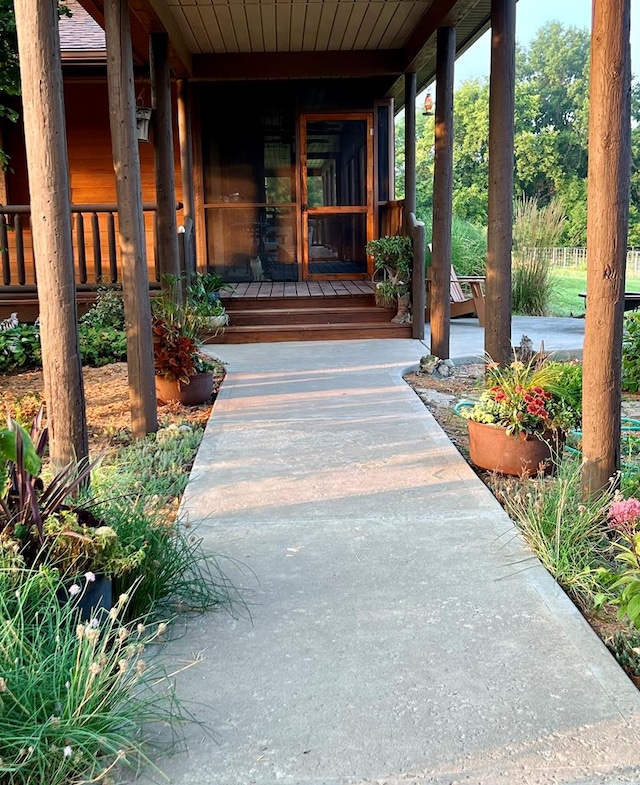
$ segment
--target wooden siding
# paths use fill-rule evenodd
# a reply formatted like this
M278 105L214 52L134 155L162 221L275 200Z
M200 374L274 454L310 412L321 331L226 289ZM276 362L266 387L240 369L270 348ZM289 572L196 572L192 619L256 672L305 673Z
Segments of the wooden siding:
M71 200L73 204L100 204L117 202L109 126L109 115L106 82L68 82L65 86L66 125L70 176ZM12 170L7 176L7 201L11 204L29 204L29 195L23 137L17 128L8 139ZM152 143L139 142L143 202L155 203L155 182ZM35 285L35 272L28 216L24 216L24 230L22 239L26 259L25 284ZM145 213L145 221L147 261L150 280L156 280L154 266L154 248L155 238L153 213ZM95 281L95 268L90 216L85 214L84 222L87 277L89 282ZM104 276L108 281L108 237L106 217L101 215L99 222ZM11 281L18 283L18 271L16 267L16 233L9 230L7 239L11 264ZM179 152L175 144L176 200L181 201ZM77 220L74 215L73 231L74 239L74 255L79 281L81 277L78 267ZM182 223L180 212L177 223Z

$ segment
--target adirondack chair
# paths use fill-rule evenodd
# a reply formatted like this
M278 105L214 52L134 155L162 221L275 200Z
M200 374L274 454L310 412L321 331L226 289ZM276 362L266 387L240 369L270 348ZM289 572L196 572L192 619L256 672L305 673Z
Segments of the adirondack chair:
M458 277L453 267L451 267L450 286L450 314L452 318L462 316L477 315L480 326L484 326L485 318L485 301L484 288L485 276L466 276ZM427 293L429 293L431 279L427 278ZM469 293L465 292L463 284L468 286ZM428 307L426 317L429 318Z
M468 276L458 277L452 266L451 271L450 294L451 302L450 306L451 312L451 317L470 315L477 315L480 326L484 326L485 316L485 301L484 288L485 276ZM461 284L467 284L470 290L470 295L465 293Z

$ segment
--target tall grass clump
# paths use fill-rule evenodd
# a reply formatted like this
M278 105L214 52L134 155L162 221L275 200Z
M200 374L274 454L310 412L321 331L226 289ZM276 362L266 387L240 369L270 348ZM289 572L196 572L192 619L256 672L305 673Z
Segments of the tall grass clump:
M462 276L479 275L484 275L486 270L487 242L486 229L454 215L452 222L452 265L458 275Z
M538 249L556 246L560 240L566 219L560 200L552 200L547 206L539 206L535 199L523 197L516 201L514 209L512 269L512 309L514 313L536 316L548 316L554 284L549 261L537 252Z
M172 742L178 741L180 725L193 719L176 698L172 682L153 650L168 626L162 623L149 627L140 621L123 622L129 597L121 596L110 612L102 611L82 622L72 604L58 601L59 581L54 572L0 569L0 781L5 785L65 785L69 783L103 782L120 767L150 766L158 771L149 758L146 740L155 726Z
M598 498L583 501L581 489L580 460L566 454L557 468L557 476L548 478L537 477L521 481L517 490L510 486L494 489L508 514L521 531L526 541L548 571L577 603L584 608L592 607L594 598L602 589L602 573L610 566L606 519L607 509L614 496L613 488L609 489Z
M462 276L477 275L484 275L486 270L487 241L486 228L472 223L454 214L452 221L452 234L451 241L452 265L458 275ZM428 213L424 216L419 217L424 222L429 234L432 226L432 214ZM428 253L427 261L430 265L431 259Z

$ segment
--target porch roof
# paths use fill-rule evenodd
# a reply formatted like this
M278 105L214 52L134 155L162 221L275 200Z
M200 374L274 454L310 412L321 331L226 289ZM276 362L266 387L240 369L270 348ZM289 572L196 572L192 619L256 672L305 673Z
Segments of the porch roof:
M404 104L404 73L416 71L418 91L433 82L436 65L436 29L442 26L456 26L456 55L465 51L490 26L491 0L277 0L130 0L134 54L138 61L146 61L148 54L148 32L168 32L170 40L172 69L177 76L196 80L349 77L373 76L384 79L387 96L394 98L398 108ZM103 0L78 0L99 24L103 25Z

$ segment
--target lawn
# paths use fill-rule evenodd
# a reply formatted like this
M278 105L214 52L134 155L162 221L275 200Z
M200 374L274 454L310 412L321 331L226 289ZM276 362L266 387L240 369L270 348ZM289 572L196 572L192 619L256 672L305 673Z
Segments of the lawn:
M554 291L551 300L551 316L584 316L585 308L584 299L578 295L586 290L586 269L555 268L552 273L555 282ZM626 291L640 291L640 278L627 278L625 286Z

